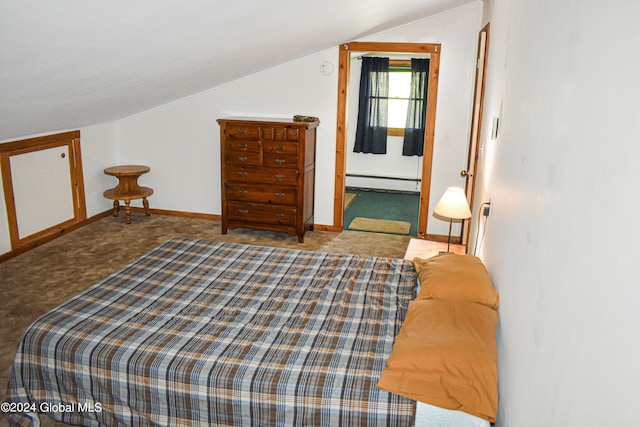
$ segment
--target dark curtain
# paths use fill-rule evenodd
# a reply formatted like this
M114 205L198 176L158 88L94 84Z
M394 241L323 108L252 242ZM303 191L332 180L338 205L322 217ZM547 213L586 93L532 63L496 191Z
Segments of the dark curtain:
M381 154L386 154L387 134L388 99L389 77L389 58L363 57L360 84L358 119L354 152Z
M423 156L426 121L427 98L428 94L429 59L418 59L412 58L411 63L412 72L411 87L403 147L403 155L408 156Z

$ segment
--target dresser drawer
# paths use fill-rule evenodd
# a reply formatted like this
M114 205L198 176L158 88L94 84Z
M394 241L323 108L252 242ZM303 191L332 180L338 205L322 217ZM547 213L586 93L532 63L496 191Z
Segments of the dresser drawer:
M242 221L252 223L258 223L294 226L296 218L296 207L291 206L254 203L230 201L228 204L228 219L231 221Z
M293 169L276 168L256 167L243 167L231 165L226 168L226 180L257 183L288 185L297 185L298 174L297 170Z
M265 153L288 154L298 154L298 150L299 144L295 142L275 141L265 141L263 144L263 148Z
M262 139L267 140L290 141L299 141L299 129L295 128L283 127L263 127L261 131Z
M228 200L241 201L248 201L260 203L267 203L285 205L295 205L297 191L295 187L278 186L268 185L257 186L254 184L247 184L232 182L226 182L225 189Z
M225 140L225 146L227 151L241 151L256 152L260 152L261 144L259 140Z
M261 164L261 160L262 156L260 152L230 151L226 151L224 161L228 164L246 165L257 166Z
M260 127L253 125L245 125L227 124L226 128L224 133L226 138L233 139L252 139L256 140L259 139L260 131Z
M299 137L299 129L297 128L286 128L286 140L293 141L298 141Z
M283 154L265 153L264 156L263 163L265 166L276 167L289 168L293 168L297 167L298 161L298 155Z

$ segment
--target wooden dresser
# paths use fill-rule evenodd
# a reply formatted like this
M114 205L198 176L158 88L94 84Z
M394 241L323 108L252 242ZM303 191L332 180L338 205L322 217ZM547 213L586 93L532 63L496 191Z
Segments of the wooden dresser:
M299 242L303 242L305 230L313 228L316 130L319 122L295 122L291 120L241 117L218 119L221 134L222 234L226 234L227 230L240 227L284 232L297 236Z

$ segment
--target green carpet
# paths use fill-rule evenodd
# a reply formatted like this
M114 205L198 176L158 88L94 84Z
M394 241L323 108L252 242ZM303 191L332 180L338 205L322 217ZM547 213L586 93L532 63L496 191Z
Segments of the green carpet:
M409 234L413 236L417 235L417 226L419 207L419 193L388 192L381 190L374 190L358 188L346 188L347 193L356 193L358 194L344 214L344 223L346 227L357 217L402 221L406 221L411 223Z

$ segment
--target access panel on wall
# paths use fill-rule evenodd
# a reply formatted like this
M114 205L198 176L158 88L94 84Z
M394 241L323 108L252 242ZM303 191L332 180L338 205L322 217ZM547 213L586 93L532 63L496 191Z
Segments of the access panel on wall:
M80 133L78 131L0 144L0 156L2 169L3 187L8 218L12 250L47 235L64 232L66 227L86 218L79 139Z

